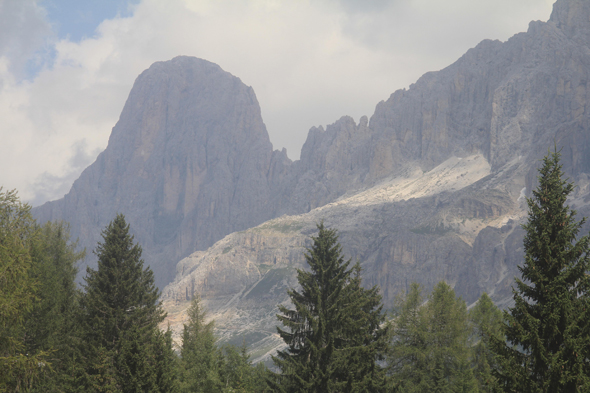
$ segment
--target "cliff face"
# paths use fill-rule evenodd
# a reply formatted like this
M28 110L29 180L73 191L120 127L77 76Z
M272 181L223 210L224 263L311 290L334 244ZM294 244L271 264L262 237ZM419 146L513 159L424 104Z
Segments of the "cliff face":
M510 287L522 257L522 223L526 216L525 197L535 185L538 160L555 144L562 152L564 169L579 186L570 203L583 214L590 214L590 111L590 2L583 0L558 0L548 22L531 22L528 31L503 42L485 40L447 68L424 75L408 89L400 90L378 104L371 119L344 117L328 127L311 128L299 161L291 162L284 152L272 150L252 88L205 60L182 57L154 65L138 77L106 149L82 175L64 198L33 210L39 220L62 219L72 222L72 232L89 250L94 248L101 229L120 211L127 216L161 287L174 279L162 292L171 315L179 323L190 298L197 292L204 296L227 339L240 329L260 344L260 357L277 345L273 332L275 305L286 300L285 289L295 284L295 268L304 266L302 252L319 219L339 229L346 255L363 263L365 285L380 285L387 306L414 280L428 289L444 278L470 303L486 290L499 305L510 301Z
M588 170L588 117L590 58L590 3L582 0L559 0L548 22L531 22L528 31L514 36L506 42L485 40L442 71L427 73L408 89L398 90L385 101L379 103L368 125L363 118L356 127L350 118L343 118L325 130L313 128L302 151L300 166L302 172L326 185L326 200L331 200L341 192L337 185L369 186L397 171L407 161L418 162L422 169L429 170L453 155L460 157L481 152L496 172L519 157L528 164L536 165L536 160L543 155L554 140L563 147L565 170L575 176Z
M270 190L267 178L272 158L286 160L285 153L273 152L254 92L237 78L225 72L215 64L195 58L178 57L168 62L155 63L137 78L117 124L113 129L107 148L83 173L63 199L36 208L33 213L40 221L62 219L71 222L74 237L80 237L82 245L92 250L99 239L100 230L119 212L125 214L139 243L143 246L145 259L156 273L157 283L162 287L172 279L176 262L194 251L208 247L228 233L250 227L272 217L273 212L269 207Z

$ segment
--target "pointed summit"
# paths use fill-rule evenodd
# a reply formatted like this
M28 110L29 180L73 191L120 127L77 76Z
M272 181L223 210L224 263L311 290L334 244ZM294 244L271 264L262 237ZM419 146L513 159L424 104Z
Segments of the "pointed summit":
M587 46L590 38L590 1L586 0L557 0L553 6L553 11L548 22L553 22L567 37L575 40Z

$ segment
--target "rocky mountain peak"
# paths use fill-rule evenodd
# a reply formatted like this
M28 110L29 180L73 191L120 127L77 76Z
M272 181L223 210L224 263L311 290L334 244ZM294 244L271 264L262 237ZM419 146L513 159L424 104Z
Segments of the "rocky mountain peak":
M195 138L204 144L212 138L218 138L225 134L228 139L241 140L252 137L268 140L268 135L260 117L260 109L252 88L245 85L236 77L224 71L216 64L193 57L179 56L169 61L155 63L137 78L117 125L113 129L107 149L122 149L116 153L131 160L138 159L138 164L144 162L163 145L172 145L181 149L187 145L181 144ZM241 122L246 118L251 120L251 124L241 124L245 127L220 127L229 111L237 116L236 121ZM204 123L215 125L211 127L199 127Z
M162 286L171 280L176 262L193 251L206 248L230 232L250 227L270 218L268 202L270 192L267 179L273 151L253 89L215 64L195 57L177 57L169 61L155 63L137 78L119 119L113 130L107 147L92 165L85 170L64 199L48 203L35 209L35 215L41 222L49 220L63 220L71 222L73 238L80 237L82 245L91 251L100 239L100 230L118 213L125 214L138 242L143 245L145 259L155 272L158 285ZM93 255L89 251L87 264L93 265Z
M572 38L586 46L587 46L590 38L590 1L586 0L559 0L554 4L552 13L549 21L555 24L568 38Z

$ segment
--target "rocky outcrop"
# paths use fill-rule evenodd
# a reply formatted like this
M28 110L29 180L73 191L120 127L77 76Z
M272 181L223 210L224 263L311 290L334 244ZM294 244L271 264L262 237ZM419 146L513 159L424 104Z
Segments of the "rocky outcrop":
M119 212L125 214L137 241L143 246L145 259L156 273L157 283L162 287L174 277L175 265L182 258L197 250L206 248L230 232L248 228L273 217L273 210L269 206L271 192L267 176L271 168L280 171L280 166L290 163L285 153L273 152L253 89L214 64L197 58L178 57L170 61L156 63L137 78L117 124L113 129L107 148L82 174L65 198L33 209L35 216L41 221L60 219L71 222L72 232L88 250L94 249L102 228ZM91 252L87 262L93 264Z
M590 3L582 0L558 0L548 22L531 22L527 32L515 35L506 42L485 40L442 71L427 73L408 89L398 90L385 101L379 103L368 125L363 118L357 127L346 117L325 130L312 128L301 154L300 171L323 185L332 183L370 186L394 173L407 161L418 162L422 170L429 170L453 155L461 157L481 152L496 171L520 158L529 168L527 189L531 189L538 158L542 157L555 140L563 148L565 170L574 176L589 171L588 117L590 58ZM326 187L325 194L338 195L337 186Z

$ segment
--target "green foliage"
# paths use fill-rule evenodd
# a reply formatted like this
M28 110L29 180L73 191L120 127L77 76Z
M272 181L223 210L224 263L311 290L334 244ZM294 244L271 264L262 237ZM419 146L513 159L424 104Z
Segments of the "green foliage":
M455 297L455 293L446 283L440 282L435 287L424 306L420 287L414 283L405 298L397 300L398 316L394 321L391 338L392 342L388 356L389 372L392 377L391 384L394 389L405 392L421 392L425 391L442 392L476 392L477 388L470 361L469 327L465 302L461 299Z
M0 392L13 391L30 388L42 369L50 366L47 360L47 351L27 352L25 343L26 329L26 315L32 311L37 299L35 295L38 284L31 274L32 260L30 251L38 232L35 222L31 215L29 205L21 203L15 191L2 192L0 187L0 371Z
M230 392L243 393L255 391L255 377L245 343L239 348L232 345L227 345L222 348L223 360L223 367L221 371L221 378L224 392Z
M222 380L220 374L222 363L222 358L220 352L215 345L216 340L213 332L214 324L213 322L206 323L206 310L202 307L200 297L196 296L193 300L188 311L188 324L185 324L182 337L180 377L181 389L182 392L221 392L223 387Z
M0 392L24 391L37 392L122 392L141 391L174 393L180 391L179 371L185 370L184 376L195 377L194 386L184 386L188 391L225 392L265 392L267 371L264 365L252 367L245 346L240 350L228 345L223 352L216 348L212 324L204 324L204 314L194 307L191 313L192 322L185 334L184 360L182 364L174 351L171 331L162 332L158 327L164 315L151 270L143 267L140 247L135 244L123 216L119 215L103 232L103 242L97 246L98 270L88 269L84 294L77 287L74 280L77 273L76 263L85 254L76 251L76 243L70 242L68 224L48 223L40 228L30 215L30 206L20 203L15 192L0 193ZM203 379L198 373L207 365ZM202 334L192 335L196 329Z
M387 358L388 362L388 372L393 376L392 382L395 387L402 388L408 391L417 390L426 382L429 362L428 355L428 326L427 313L421 308L424 300L420 286L416 283L412 283L409 291L405 298L397 297L396 304L397 314L395 318L391 332L391 343Z
M268 380L274 390L289 392L335 392L378 391L384 386L384 374L376 362L385 343L385 330L380 327L384 317L381 312L381 298L376 287L366 290L360 286L360 267L358 263L349 269L350 261L343 260L341 247L335 230L326 229L322 222L318 227L318 237L312 237L314 244L304 255L311 271L298 270L298 280L301 287L300 292L294 289L287 291L296 309L279 306L280 313L277 317L287 329L278 328L278 333L288 346L287 350L280 352L272 359L281 372Z
M33 265L30 274L38 284L35 293L38 300L27 317L26 326L26 345L28 354L46 350L51 355L47 358L52 368L45 367L40 379L35 385L35 390L40 392L55 391L76 391L80 384L80 377L83 371L80 365L80 330L77 321L79 292L76 286L77 262L83 258L84 252L76 252L77 244L70 241L69 228L66 223L46 223L39 231L31 251Z
M81 317L85 347L87 382L91 391L109 391L113 389L125 391L165 391L163 386L159 386L158 382L167 381L175 376L157 377L163 366L157 359L168 359L170 356L157 357L164 347L169 347L166 352L171 352L171 342L161 343L165 337L161 335L157 325L166 317L158 300L159 292L154 283L153 273L149 267L144 269L140 246L134 243L123 215L118 215L103 232L103 242L99 243L95 252L98 257L98 271L88 268L84 286L85 292L81 298Z
M456 297L454 292L450 286L444 282L440 282L435 287L429 299L426 309L429 316L429 331L431 350L431 355L438 369L443 372L444 380L452 387L451 391L465 392L476 391L475 382L469 362L469 327L465 302L461 299ZM435 383L435 387L441 386L439 383Z
M165 333L159 330L158 330L154 336L154 342L153 342L156 365L156 386L158 386L161 392L168 392L173 393L180 392L180 384L178 376L179 359L174 350L174 345L172 337L172 332L169 325Z
M268 385L267 381L272 378L272 372L267 368L263 362L260 362L253 366L252 371L252 387L253 385L252 393L264 393L272 391Z
M527 232L524 240L525 260L520 270L523 280L516 278L516 287L513 291L515 305L504 313L504 331L508 343L497 339L494 347L499 356L499 377L505 391L516 392L573 392L590 390L590 307L588 294L590 279L588 275L590 239L587 235L575 241L585 219L575 221L576 212L566 205L567 196L575 189L573 184L564 179L559 152L555 151L544 158L542 167L539 171L539 186L527 200L529 211L528 221L523 227Z
M501 392L497 379L493 374L493 370L497 369L497 364L494 353L491 349L492 340L503 341L504 339L502 331L502 313L493 303L487 294L483 293L477 303L469 312L469 318L472 324L472 332L474 344L472 348L473 354L474 374L478 382L478 388L480 392Z

